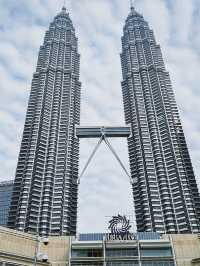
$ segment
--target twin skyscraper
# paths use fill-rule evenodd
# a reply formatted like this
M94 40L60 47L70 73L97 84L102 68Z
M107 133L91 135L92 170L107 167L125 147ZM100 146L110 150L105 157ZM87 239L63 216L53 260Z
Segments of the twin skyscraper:
M78 52L78 42L72 22L64 6L61 11L54 19L45 35L44 42L40 49L36 71L33 75L31 90L21 146L16 173L8 223L9 227L22 231L44 235L76 235L77 213L78 183L79 142L75 135L75 126L80 124L80 98L81 84L79 80L79 74L80 56ZM123 30L121 60L123 81L122 85L123 99L126 123L131 126L131 135L128 139L128 144L134 204L138 231L156 231L162 233L195 233L200 232L200 198L174 96L169 75L165 68L160 47L156 42L153 32L144 19L132 6Z

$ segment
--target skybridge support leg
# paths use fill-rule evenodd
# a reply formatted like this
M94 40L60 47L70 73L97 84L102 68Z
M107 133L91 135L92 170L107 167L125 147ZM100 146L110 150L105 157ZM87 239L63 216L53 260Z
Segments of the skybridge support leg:
M99 140L97 144L91 154L88 160L79 177L77 183L78 181L78 185L80 184L80 180L88 167L88 166L98 149L102 142L103 140L107 146L110 150L119 163L121 167L125 173L128 177L130 181L131 184L133 184L132 179L130 175L126 169L122 162L117 154L117 153L114 149L111 144L108 140L104 134L103 133Z
M89 164L94 156L103 140L103 135L102 135L94 149L91 154L87 162L86 163L86 164L81 173L77 181L79 186L80 183L80 180L83 175L85 172Z
M124 171L125 173L129 178L131 185L132 183L132 179L125 167L117 154L117 153L114 149L111 144L105 136L104 140L106 144L113 154L115 158L116 158L119 163L121 167Z

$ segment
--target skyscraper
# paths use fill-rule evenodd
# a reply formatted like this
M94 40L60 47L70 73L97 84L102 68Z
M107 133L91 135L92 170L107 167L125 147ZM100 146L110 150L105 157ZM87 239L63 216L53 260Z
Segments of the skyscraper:
M2 181L4 182L0 182L0 226L7 226L8 215L10 204L12 193L13 185L13 181Z
M9 214L8 226L25 232L38 233L41 235L60 235L75 234L76 230L77 200L77 189L79 145L74 133L75 125L79 124L80 114L80 94L81 84L79 81L79 73L80 57L77 46L77 40L72 22L64 6L61 12L55 17L45 35L44 42L40 48L36 71L33 75L32 83L20 152L19 155L13 192L11 206Z
M179 233L196 232L200 231L200 198L198 190L179 115L173 92L169 75L165 68L160 47L156 42L153 32L149 27L143 16L136 12L132 6L124 27L122 41L122 48L121 61L123 78L122 85L124 107L126 123L131 125L132 136L128 140L129 153L131 173L133 181L133 192L137 225L138 231L153 231L173 233Z

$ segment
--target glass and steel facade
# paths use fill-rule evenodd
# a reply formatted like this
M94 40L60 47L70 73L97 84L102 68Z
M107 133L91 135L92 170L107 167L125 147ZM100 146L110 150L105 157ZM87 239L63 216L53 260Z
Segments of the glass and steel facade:
M128 138L128 143L131 173L133 184L133 192L136 216L137 226L138 231L152 231L174 233L179 233L200 232L200 198L180 119L169 75L165 68L160 46L156 42L153 31L149 28L148 24L140 14L132 7L125 24L123 31L121 61L123 78L122 87L125 116L126 123L130 125L132 136Z
M0 226L5 226L7 225L8 215L10 204L12 193L13 185L13 181L2 181L4 182L0 182Z
M20 152L18 160L11 205L8 222L8 226L22 231L44 235L67 235L76 233L77 203L77 189L78 167L79 147L78 140L75 136L75 124L79 125L80 115L80 94L81 84L79 81L79 74L80 56L78 52L78 42L72 22L64 6L62 11L57 15L46 32L43 45L40 47L36 71L33 75L32 83Z
M89 235L84 234L84 238L81 234L78 238L71 241L70 258L69 265L75 266L86 265L119 266L125 266L123 265L132 266L175 266L174 258L170 240L166 239L167 240L162 239L156 235L149 235L146 233L142 236L136 234L136 240L128 241L106 241L104 238L105 234L87 234ZM83 241L82 239L86 239Z

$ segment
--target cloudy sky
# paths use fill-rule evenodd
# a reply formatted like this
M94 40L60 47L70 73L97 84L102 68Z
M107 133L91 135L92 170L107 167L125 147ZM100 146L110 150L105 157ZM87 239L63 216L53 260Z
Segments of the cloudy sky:
M63 0L0 0L0 181L14 178L29 93L32 75L36 65L38 51L49 23L62 8ZM73 21L79 41L79 48L81 55L81 71L82 93L81 120L83 125L119 125L124 124L122 97L120 85L121 78L120 57L121 45L120 40L125 19L129 11L129 0L67 0L67 8ZM200 64L200 0L136 0L134 4L137 10L142 13L153 29L157 40L161 45L167 68L170 72L183 125L196 176L200 184ZM102 145L88 169L81 182L79 194L78 225L78 232L104 231L110 216L120 213L129 215L134 221L131 190L128 179L110 152ZM81 140L80 168L82 169L96 142L92 140L88 141ZM111 142L118 152L122 160L128 169L127 143L123 140L117 140Z

